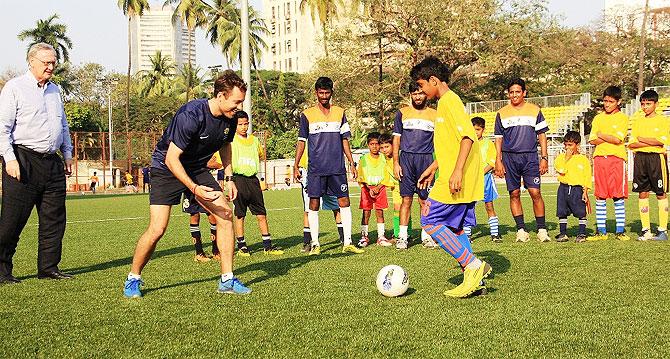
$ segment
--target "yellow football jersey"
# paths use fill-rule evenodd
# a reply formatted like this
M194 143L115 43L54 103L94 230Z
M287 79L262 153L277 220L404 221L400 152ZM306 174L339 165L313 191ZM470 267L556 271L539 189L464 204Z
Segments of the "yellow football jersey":
M624 144L628 126L628 117L623 113L619 111L619 112L612 114L601 113L596 115L592 123L591 132L588 139L590 141L594 140L598 138L597 133L600 132L604 134L611 135L622 141L622 143L618 145L606 142L596 145L593 156L615 156L627 160L627 152Z
M577 186L578 185L588 189L592 188L592 172L589 160L584 154L575 154L566 162L564 153L562 153L555 159L554 164L555 168L559 175L558 182L573 186Z
M468 115L465 111L464 105L459 96L452 91L448 91L440 99L438 103L434 137L435 157L438 163L441 174L435 182L429 196L433 200L447 204L469 203L483 199L484 191L484 178L481 163L481 154L480 145ZM460 191L452 194L449 187L449 180L456 164L461 142L464 137L472 139L473 143L471 150L468 155L463 170L462 186Z
M496 155L497 155L495 145L490 141L486 139L482 139L480 142L480 149L482 162L481 163L482 171L488 166L495 167Z
M665 116L659 115L651 118L641 118L635 121L633 125L630 138L629 143L633 143L638 142L637 137L643 137L654 138L661 142L666 146L670 144L669 138L670 124ZM650 146L648 147L642 147L633 149L634 152L660 153L667 153L665 148Z

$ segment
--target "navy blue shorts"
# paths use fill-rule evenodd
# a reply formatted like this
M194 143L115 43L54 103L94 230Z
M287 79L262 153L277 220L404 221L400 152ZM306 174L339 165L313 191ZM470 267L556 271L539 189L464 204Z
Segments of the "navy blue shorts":
M196 214L200 214L200 213L209 215L209 212L195 199L195 195L190 191L186 191L183 193L182 206L182 211L191 215Z
M224 170L218 170L217 173L217 181L223 181L225 177L225 173Z
M152 189L149 195L149 201L150 205L169 205L171 206L179 204L183 193L191 194L191 191L185 187L183 183L174 176L171 171L155 168L151 168L151 174L153 182ZM221 188L208 169L203 169L192 172L187 172L187 175L192 178L196 184L209 187L216 191L221 191Z
M399 190L402 197L412 197L416 192L420 198L424 200L428 197L429 189L424 189L422 190L417 188L417 183L420 176L432 163L434 160L432 154L425 154L401 152L399 156L399 163L402 170L402 176L400 182Z
M587 214L586 207L586 203L582 200L583 190L582 186L571 186L561 183L559 186L557 196L557 218L566 218L571 214L577 218L585 218Z
M539 168L539 161L537 152L516 153L508 152L502 152L502 161L506 171L505 178L508 192L511 192L521 188L521 179L523 179L525 188L540 188L541 178Z
M308 171L307 189L307 193L310 198L320 198L325 195L337 197L337 198L348 197L349 195L347 179L347 174L330 175L322 176L313 174Z
M475 203L477 202L452 204L445 204L429 198L425 204L427 212L425 216L422 212L421 219L421 226L432 225L445 225L455 232L460 232L465 226L472 227L476 226Z

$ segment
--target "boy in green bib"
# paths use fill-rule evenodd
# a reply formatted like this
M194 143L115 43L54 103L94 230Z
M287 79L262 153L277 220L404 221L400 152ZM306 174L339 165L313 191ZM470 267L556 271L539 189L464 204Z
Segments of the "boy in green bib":
M263 150L258 139L252 134L248 134L249 122L248 113L239 110L236 115L238 119L236 133L232 145L232 162L233 180L238 190L238 194L234 201L234 214L236 219L234 224L238 249L237 256L250 256L251 254L244 237L244 220L248 209L257 217L265 254L276 255L283 255L283 250L272 244L267 221L263 195L257 174L260 167L260 158L264 156Z
M388 203L385 184L386 170L386 159L384 155L380 155L379 132L370 132L367 137L367 144L370 152L361 157L358 169L358 179L361 189L360 207L363 211L361 226L361 238L358 244L361 247L365 247L369 244L368 233L368 225L372 210L375 210L377 221L377 244L381 246L390 246L391 242L386 239L385 234L385 228L383 210L388 208Z

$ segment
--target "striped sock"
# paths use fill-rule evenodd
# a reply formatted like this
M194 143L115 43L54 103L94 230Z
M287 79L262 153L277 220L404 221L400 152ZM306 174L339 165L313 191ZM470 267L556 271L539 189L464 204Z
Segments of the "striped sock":
M190 224L189 228L190 232L192 238L199 239L201 238L201 234L200 229L198 224Z
M467 226L466 225L463 229L464 234L468 237L470 237L472 234L472 227Z
M668 218L668 199L666 196L666 198L658 200L659 221L658 228L659 231L665 231L667 230Z
M493 236L497 236L499 233L499 220L497 216L492 216L494 217L489 217L488 221L490 229L490 234Z
M643 232L645 230L650 230L650 220L649 199L647 198L645 199L639 199L638 205L639 209L642 228Z
M216 236L217 230L216 223L212 224L211 222L210 224L210 233L215 236Z
M583 235L587 234L586 233L587 218L580 218L579 221L579 229L578 234Z
M614 201L615 214L616 220L616 233L623 233L625 230L625 206L624 199L619 199Z
M566 234L567 230L567 224L568 222L567 217L565 218L559 218L559 230L561 235Z
M423 227L426 231L440 246L444 250L457 260L464 269L467 265L476 260L475 256L459 239L449 228L444 225L427 225Z
M596 199L596 224L598 233L603 234L607 234L606 223L607 215L606 200L600 200Z

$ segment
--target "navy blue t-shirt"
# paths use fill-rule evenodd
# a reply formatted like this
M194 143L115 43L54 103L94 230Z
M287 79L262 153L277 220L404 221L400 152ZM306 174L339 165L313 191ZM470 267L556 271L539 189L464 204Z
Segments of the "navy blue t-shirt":
M208 161L216 151L220 150L224 143L231 143L236 132L237 118L230 119L224 115L216 117L211 113L207 99L195 99L182 106L177 112L166 128L152 155L151 167L169 171L165 163L168 147L171 142L183 151L180 161L187 172L204 169Z

